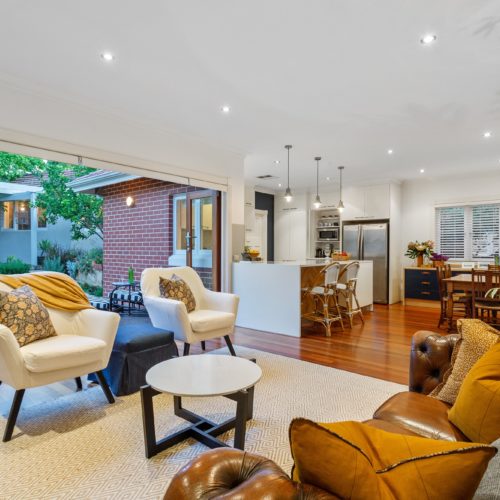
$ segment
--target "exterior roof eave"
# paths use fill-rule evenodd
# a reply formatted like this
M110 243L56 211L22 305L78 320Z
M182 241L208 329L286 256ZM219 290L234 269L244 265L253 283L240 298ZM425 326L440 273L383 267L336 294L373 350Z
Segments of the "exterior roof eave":
M98 188L139 178L139 176L121 173L119 172L104 171L100 172L98 176L91 174L77 178L67 184L76 192L90 191Z

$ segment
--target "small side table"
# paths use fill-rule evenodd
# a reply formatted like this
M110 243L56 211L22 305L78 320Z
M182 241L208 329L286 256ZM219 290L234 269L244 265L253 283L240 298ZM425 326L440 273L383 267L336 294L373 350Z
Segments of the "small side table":
M123 302L127 302L128 305L127 308L128 315L131 315L132 307L133 302L131 297L133 292L140 290L140 281L135 281L131 283L128 281L121 282L112 282L113 289L109 295L109 302L110 312L113 308L117 309L124 310ZM115 292L121 289L127 290L126 298L122 300L114 298ZM122 304L118 305L118 300L121 300Z
M246 421L253 417L253 407L254 385L260 380L262 373L260 367L250 360L233 356L204 354L174 358L155 365L146 374L147 385L141 388L141 396L145 450L146 457L149 458L166 449L190 437L196 439L210 448L229 446L216 436L235 428L234 447L244 450L246 427ZM220 424L215 423L182 407L182 397L213 397L223 396L237 402L236 416ZM193 424L158 441L155 432L153 397L161 393L173 394L174 401L174 414Z

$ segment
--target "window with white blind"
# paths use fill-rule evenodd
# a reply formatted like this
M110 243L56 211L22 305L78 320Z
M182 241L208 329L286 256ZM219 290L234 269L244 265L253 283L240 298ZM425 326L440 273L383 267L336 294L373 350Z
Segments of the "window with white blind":
M499 243L500 231L500 204L486 204L482 205L445 207L436 208L436 251L453 259L470 260L492 260L496 254L500 253Z

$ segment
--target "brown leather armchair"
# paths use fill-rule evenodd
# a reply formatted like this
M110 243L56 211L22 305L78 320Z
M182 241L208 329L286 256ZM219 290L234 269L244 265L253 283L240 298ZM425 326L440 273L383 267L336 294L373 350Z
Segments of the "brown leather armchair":
M220 448L202 454L182 468L173 479L165 494L165 500L207 500L211 499L252 500L260 499L271 500L334 499L332 495L313 485L301 484L292 481L280 467L269 459L242 451L228 448ZM427 331L420 331L414 334L412 341L410 364L409 391L396 394L379 407L367 424L390 432L454 441L465 441L469 440L447 419L448 404L427 396L442 379L450 364L453 348L459 335L449 335L443 336Z

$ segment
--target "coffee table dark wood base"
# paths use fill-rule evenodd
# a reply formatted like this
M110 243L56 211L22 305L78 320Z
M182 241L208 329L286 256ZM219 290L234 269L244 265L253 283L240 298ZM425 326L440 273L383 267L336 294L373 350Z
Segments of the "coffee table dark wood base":
M145 450L146 457L149 458L168 448L177 444L190 437L197 440L210 448L226 447L230 446L215 437L235 428L234 447L243 450L245 441L246 421L253 417L254 387L235 393L223 396L237 402L236 416L220 424L215 423L182 407L182 400L180 396L174 396L174 414L193 424L188 427L156 441L156 435L154 418L153 397L162 393L148 385L141 387L141 396Z

